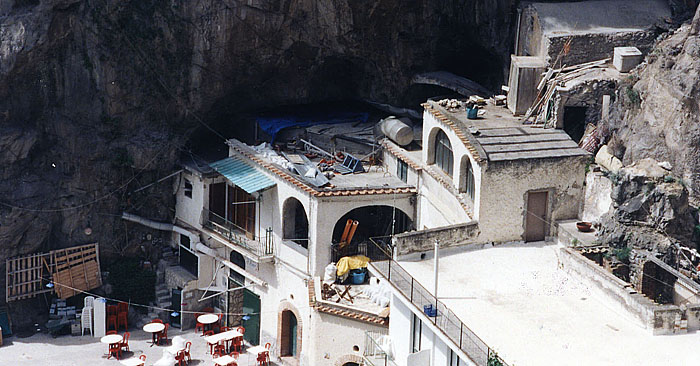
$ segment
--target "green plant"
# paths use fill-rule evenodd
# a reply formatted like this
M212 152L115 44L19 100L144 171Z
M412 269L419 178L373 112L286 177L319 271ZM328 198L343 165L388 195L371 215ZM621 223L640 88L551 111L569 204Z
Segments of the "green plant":
M129 301L133 303L146 304L155 299L155 292L156 276L155 272L141 268L139 260L135 258L125 258L116 262L109 267L108 283L112 284L112 292L111 297L124 301Z
M641 105L641 97L638 91L634 89L634 88L630 86L626 86L624 90L626 98L626 100L629 106L638 107Z
M582 243L576 238L572 238L570 242L572 246L576 247L577 246Z
M488 359L487 366L504 366L504 364L496 352L492 351L490 351Z
M664 182L667 183L672 183L676 182L676 180L673 176L669 175L665 176L664 177Z
M612 253L616 258L622 262L627 262L630 256L631 252L631 248L627 247L622 247L624 248L614 248Z

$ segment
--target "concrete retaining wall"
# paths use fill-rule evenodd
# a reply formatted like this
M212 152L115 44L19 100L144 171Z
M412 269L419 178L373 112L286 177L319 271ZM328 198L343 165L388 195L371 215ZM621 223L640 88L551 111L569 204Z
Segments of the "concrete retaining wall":
M470 222L417 231L408 232L396 235L394 238L393 244L397 250L397 254L401 255L432 250L435 240L438 240L441 248L454 247L475 242L478 237L480 232L478 222L474 221Z

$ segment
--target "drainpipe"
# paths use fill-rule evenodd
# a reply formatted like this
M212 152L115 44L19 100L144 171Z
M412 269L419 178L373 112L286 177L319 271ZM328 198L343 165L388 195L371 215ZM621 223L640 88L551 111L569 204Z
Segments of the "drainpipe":
M124 212L123 212L121 217L125 220L135 222L154 229L164 231L172 231L189 237L190 241L195 248L201 244L198 234L176 225L168 223L159 222L148 219L146 219L136 215Z
M436 301L435 308L436 314L437 319L437 310L438 288L438 281L439 259L439 242L436 238L434 245L434 294ZM433 332L433 337L431 355L431 365L434 366L436 365L435 361L437 346L436 348L437 336L436 332Z

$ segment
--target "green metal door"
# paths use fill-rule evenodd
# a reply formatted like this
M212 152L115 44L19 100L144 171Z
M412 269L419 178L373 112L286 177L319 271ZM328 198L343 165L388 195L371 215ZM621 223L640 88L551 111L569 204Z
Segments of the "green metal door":
M290 312L289 327L289 352L293 357L297 356L297 320L294 314Z
M242 324L245 329L244 339L253 345L259 345L260 325L260 298L251 291L247 289L243 289L243 313L245 314L242 319Z

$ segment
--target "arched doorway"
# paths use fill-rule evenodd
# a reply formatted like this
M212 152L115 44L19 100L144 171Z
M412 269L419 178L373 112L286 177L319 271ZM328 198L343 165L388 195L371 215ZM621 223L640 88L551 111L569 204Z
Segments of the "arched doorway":
M290 310L283 310L281 314L281 322L280 353L281 357L297 357L299 349L298 344L299 333L297 316Z
M236 326L241 325L242 320L243 306L244 295L242 290L233 290L228 292L228 326ZM228 290L239 288L245 284L245 277L239 273L229 268L228 285ZM229 258L232 263L245 270L245 259L241 254L235 251L231 251Z
M337 261L341 256L360 254L365 255L372 259L378 259L383 258L390 242L390 236L410 230L414 224L409 216L399 209L391 206L378 205L360 207L350 211L340 218L335 224L332 238L333 248L333 261ZM341 247L340 243L347 224L348 220L357 221L358 225L349 243ZM370 237L383 247L380 249L370 242Z
M303 247L308 249L308 220L306 212L300 201L294 198L288 198L283 205L283 239L292 241Z
M348 362L344 364L342 365L344 366L359 366L359 364L354 362Z

